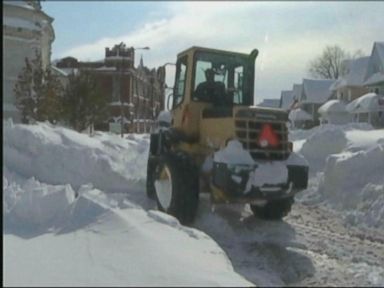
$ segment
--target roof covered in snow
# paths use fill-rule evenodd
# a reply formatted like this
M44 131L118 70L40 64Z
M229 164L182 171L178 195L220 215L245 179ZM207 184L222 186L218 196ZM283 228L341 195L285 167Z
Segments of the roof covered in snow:
M312 103L323 103L329 99L332 94L330 87L334 81L335 80L321 80L303 79L303 93L301 98L301 102Z
M53 70L59 74L63 76L68 76L68 72L63 70L63 69L57 67L53 65L50 66L52 70Z
M312 116L303 110L299 108L293 110L291 110L289 114L289 118L292 122L293 121L313 120Z
M294 84L293 87L292 92L293 90L293 99L295 99L299 100L302 94L303 86L302 84Z
M345 104L339 100L329 100L321 106L318 110L319 113L322 114L332 113L343 112L347 112Z
M280 108L287 109L290 107L293 102L294 95L292 90L285 90L281 91Z
M364 85L372 85L382 83L384 82L384 42L375 42L374 45L369 61L366 72Z
M331 88L332 90L336 90L347 86L363 86L364 80L366 73L368 64L370 57L362 57L354 60L350 60L346 62L347 68L347 73L343 76L338 79L332 86Z
M368 93L356 99L347 105L346 108L350 113L363 113L377 111L384 111L384 96L380 95L378 95L375 93Z
M374 45L374 49L376 49L378 54L379 54L380 57L382 62L384 62L384 42L375 42Z

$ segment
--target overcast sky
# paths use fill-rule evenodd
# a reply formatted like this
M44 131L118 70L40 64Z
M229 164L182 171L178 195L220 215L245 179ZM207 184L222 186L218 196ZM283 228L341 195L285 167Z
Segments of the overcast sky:
M196 1L192 2L132 1L42 1L43 10L54 19L53 25L56 37L53 43L52 60L72 55L82 61L104 59L105 47L111 47L123 41L129 47L138 47L149 46L150 50L136 50L136 66L142 54L146 67L153 68L168 62L175 62L177 53L195 45L248 53L256 47L260 52L256 62L256 103L265 98L279 98L282 90L291 90L293 83L301 83L302 78L310 78L307 72L308 62L319 54L326 45L338 45L351 53L359 49L368 56L371 52L374 41L384 41L384 2L275 2L222 1L212 2Z

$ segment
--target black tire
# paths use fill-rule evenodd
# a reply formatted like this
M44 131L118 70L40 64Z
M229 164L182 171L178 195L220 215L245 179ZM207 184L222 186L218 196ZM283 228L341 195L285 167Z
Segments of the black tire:
M274 200L269 202L264 206L261 207L256 205L250 205L250 207L255 217L262 219L269 220L279 220L286 216L289 213L294 202L294 198L293 197L289 197L284 199Z
M156 168L158 162L155 156L149 155L147 165L147 170L146 189L146 194L148 198L155 200L155 188L154 184Z
M199 181L197 168L190 158L185 153L170 153L159 157L159 160L155 174L154 180L161 180L166 172L170 174L169 181L171 183L170 192L171 194L169 203L167 207L164 207L160 199L162 192L155 187L155 196L159 210L174 216L179 220L181 224L186 225L191 224L194 220L198 206L199 196Z

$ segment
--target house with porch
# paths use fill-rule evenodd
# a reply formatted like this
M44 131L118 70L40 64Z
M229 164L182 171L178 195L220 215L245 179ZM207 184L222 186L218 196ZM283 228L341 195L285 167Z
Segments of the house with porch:
M346 104L369 92L368 88L364 86L364 82L366 74L368 64L370 57L359 57L361 58L345 60L343 63L345 65L346 69L345 73L335 81L335 83L331 86L331 90L336 92L336 98Z
M311 116L312 120L308 121L305 128L310 128L316 126L320 124L318 109L326 102L334 97L334 93L330 90L330 86L334 83L334 80L321 80L307 79L303 79L301 93L299 93L297 106Z

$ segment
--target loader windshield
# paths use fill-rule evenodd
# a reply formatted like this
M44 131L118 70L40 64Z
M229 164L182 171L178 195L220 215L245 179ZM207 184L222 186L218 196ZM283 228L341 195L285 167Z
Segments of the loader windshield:
M193 93L192 99L196 101L211 102L216 105L253 105L253 72L254 64L250 62L250 58L242 55L225 53L220 53L200 51L195 54L194 66Z

